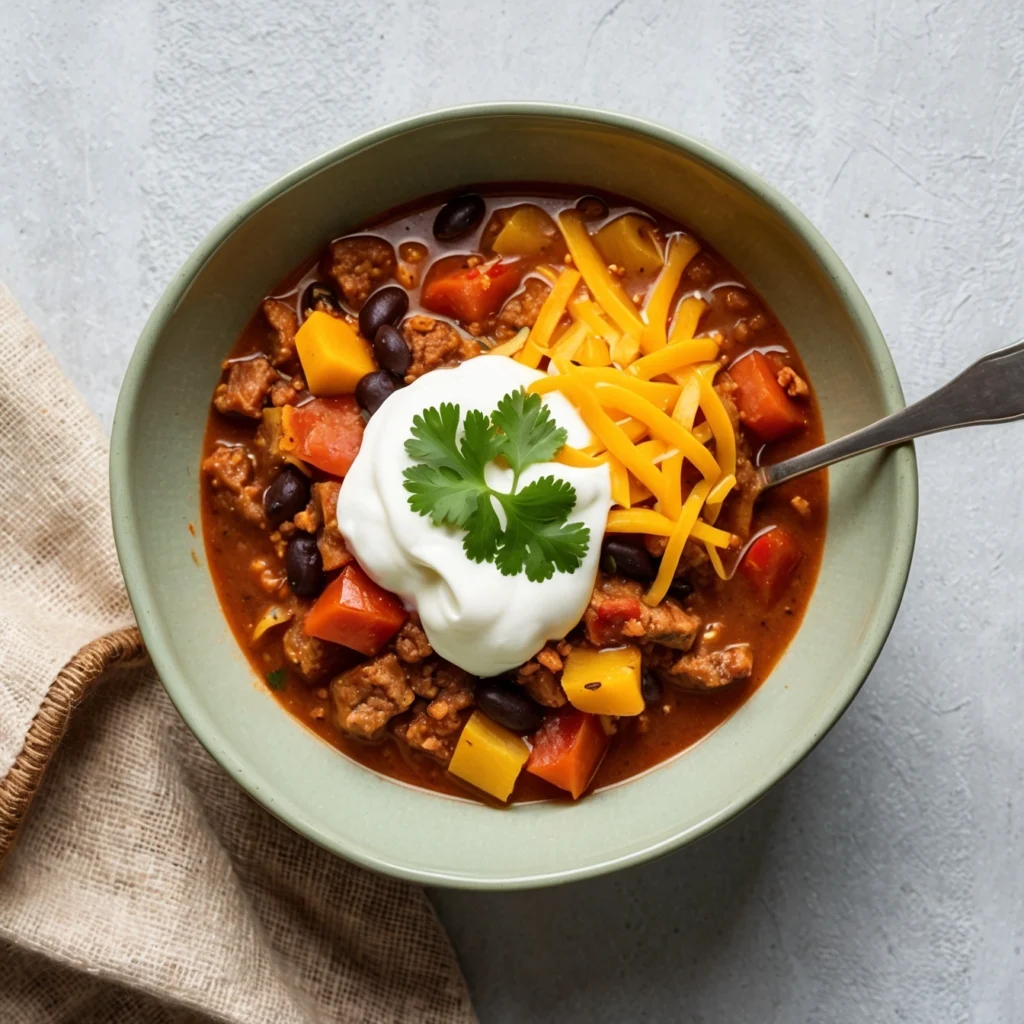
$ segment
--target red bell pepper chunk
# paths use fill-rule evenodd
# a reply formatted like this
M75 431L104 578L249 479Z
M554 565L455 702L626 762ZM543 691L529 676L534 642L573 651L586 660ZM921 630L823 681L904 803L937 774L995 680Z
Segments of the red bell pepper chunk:
M480 322L496 314L507 299L518 287L520 276L518 261L501 261L488 266L482 266L448 272L440 260L428 274L421 293L421 303L427 310L468 323ZM462 267L461 257L456 265Z
M288 447L301 459L334 476L343 477L348 472L361 446L364 424L358 404L352 394L334 397L316 398L302 405L284 408L282 447Z
M527 771L570 793L573 799L578 799L590 784L607 750L608 739L598 717L567 706L548 718L532 738L533 747L526 765Z
M374 583L355 563L351 563L333 580L329 583L306 616L304 628L307 635L348 647L367 656L376 655L406 621L407 613L397 597Z
M740 569L766 602L777 600L786 586L803 557L799 544L787 530L778 526L761 535L750 545L740 564Z
M766 442L775 441L804 427L804 422L799 409L779 384L772 366L768 359L760 352L753 352L729 366L729 373L737 385L735 399L743 423Z

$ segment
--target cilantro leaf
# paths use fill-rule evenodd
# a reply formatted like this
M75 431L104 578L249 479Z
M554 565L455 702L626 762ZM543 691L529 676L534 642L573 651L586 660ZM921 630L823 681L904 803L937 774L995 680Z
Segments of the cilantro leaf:
M575 490L567 481L548 476L534 481L518 493L501 499L508 523L496 561L499 570L506 575L513 575L524 570L531 581L538 582L551 578L554 572L572 572L581 565L589 545L589 529L582 524L565 522L577 501Z
M286 672L284 668L279 668L266 673L266 679L269 686L273 691L278 691L284 688L286 682L287 676Z
M438 407L431 407L413 418L412 438L405 442L405 449L411 460L438 468L445 467L461 474L468 470L457 440L457 434L460 421L460 407L451 403L443 403Z
M551 460L567 441L567 431L552 420L549 409L537 394L527 394L521 389L503 397L492 415L493 422L502 433L499 452L506 460L517 478L528 465Z
M551 460L566 441L566 431L555 423L538 395L527 395L522 389L504 396L490 417L474 409L467 412L459 438L460 407L445 402L414 417L411 438L405 442L405 451L417 464L404 470L403 477L411 509L438 524L464 529L463 549L472 562L493 562L504 575L526 574L533 583L550 579L555 572L573 572L580 566L589 546L590 530L581 523L567 522L576 504L576 491L568 481L548 475L518 489L519 474L527 466ZM515 474L510 492L499 492L487 485L485 467L501 455ZM506 523L503 528L495 502L499 503Z
M470 517L476 509L482 486L478 480L463 475L448 466L439 467L422 464L404 470L405 489L410 493L409 503L412 509L422 515L430 516L434 525L448 524L458 527L465 527Z
M502 535L501 525L493 505L492 496L489 491L479 495L475 509L465 524L466 534L463 540L463 548L467 556L474 562L493 561L499 548Z
M484 475L484 467L498 455L501 449L501 440L490 418L477 410L470 410L465 417L461 447L461 453L469 470L478 478L482 480Z

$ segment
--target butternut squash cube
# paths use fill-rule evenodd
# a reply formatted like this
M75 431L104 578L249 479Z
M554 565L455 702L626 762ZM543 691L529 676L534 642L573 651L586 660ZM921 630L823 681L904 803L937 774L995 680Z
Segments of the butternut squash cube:
M664 264L664 260L654 224L650 219L636 214L626 214L608 223L594 235L594 242L601 255L608 264L615 264L631 276L642 275L646 277L656 275Z
M579 710L597 715L634 716L640 714L645 706L641 691L641 653L638 647L631 645L619 648L594 650L580 647L575 647L566 659L562 677L562 686L570 703Z
M314 311L301 326L296 335L295 341L307 386L312 394L319 396L329 396L353 393L360 378L376 369L370 346L348 322L321 311Z
M448 768L451 773L501 801L507 801L512 792L517 778L530 753L526 743L517 735L493 722L479 711L475 711L464 727Z
M531 204L525 204L513 209L505 221L501 230L495 238L492 247L494 252L502 256L534 256L539 254L553 242L559 231L553 220L543 209Z

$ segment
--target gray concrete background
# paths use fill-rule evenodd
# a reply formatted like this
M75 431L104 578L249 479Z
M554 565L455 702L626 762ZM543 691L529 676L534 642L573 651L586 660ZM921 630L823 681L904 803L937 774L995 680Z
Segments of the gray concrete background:
M1024 170L1024 9L1014 0L952 4L856 0L830 5L736 0L704 5L639 0L493 3L154 0L0 1L0 272L108 428L119 382L138 331L171 274L211 225L257 187L330 146L398 116L451 103L487 99L554 99L622 110L704 137L748 163L803 207L845 259L879 317L910 398L920 397L976 356L1024 335L1024 266L1021 237ZM1018 469L1024 425L930 439L919 445L922 489L919 544L907 595L892 636L867 686L840 724L790 779L737 822L692 849L605 880L527 894L433 894L458 949L483 1021L719 1021L738 1022L1019 1021L1024 1018L1022 749L1021 532L1024 482Z

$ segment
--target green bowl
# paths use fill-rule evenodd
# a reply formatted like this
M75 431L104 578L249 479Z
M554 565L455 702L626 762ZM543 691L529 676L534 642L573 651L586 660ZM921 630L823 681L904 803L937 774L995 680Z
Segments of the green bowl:
M729 720L694 747L634 779L588 796L575 805L547 801L499 810L469 800L440 796L384 778L350 761L284 712L258 680L228 629L205 563L202 541L188 530L200 521L198 464L207 409L222 359L265 293L321 244L402 203L472 183L521 180L570 183L625 194L692 227L743 271L785 324L804 360L819 394L827 437L839 436L903 406L902 391L889 352L865 300L837 256L803 215L751 172L703 143L624 116L559 106L505 104L464 107L416 117L370 133L307 164L262 191L218 224L174 277L141 334L121 389L111 441L111 486L115 539L132 603L152 659L175 706L206 749L255 799L301 834L335 853L369 868L423 883L476 888L531 887L585 878L664 854L719 827L767 791L808 753L844 711L869 673L893 622L908 574L916 529L918 480L912 447L861 457L832 470L828 533L820 577L801 629L771 676Z

